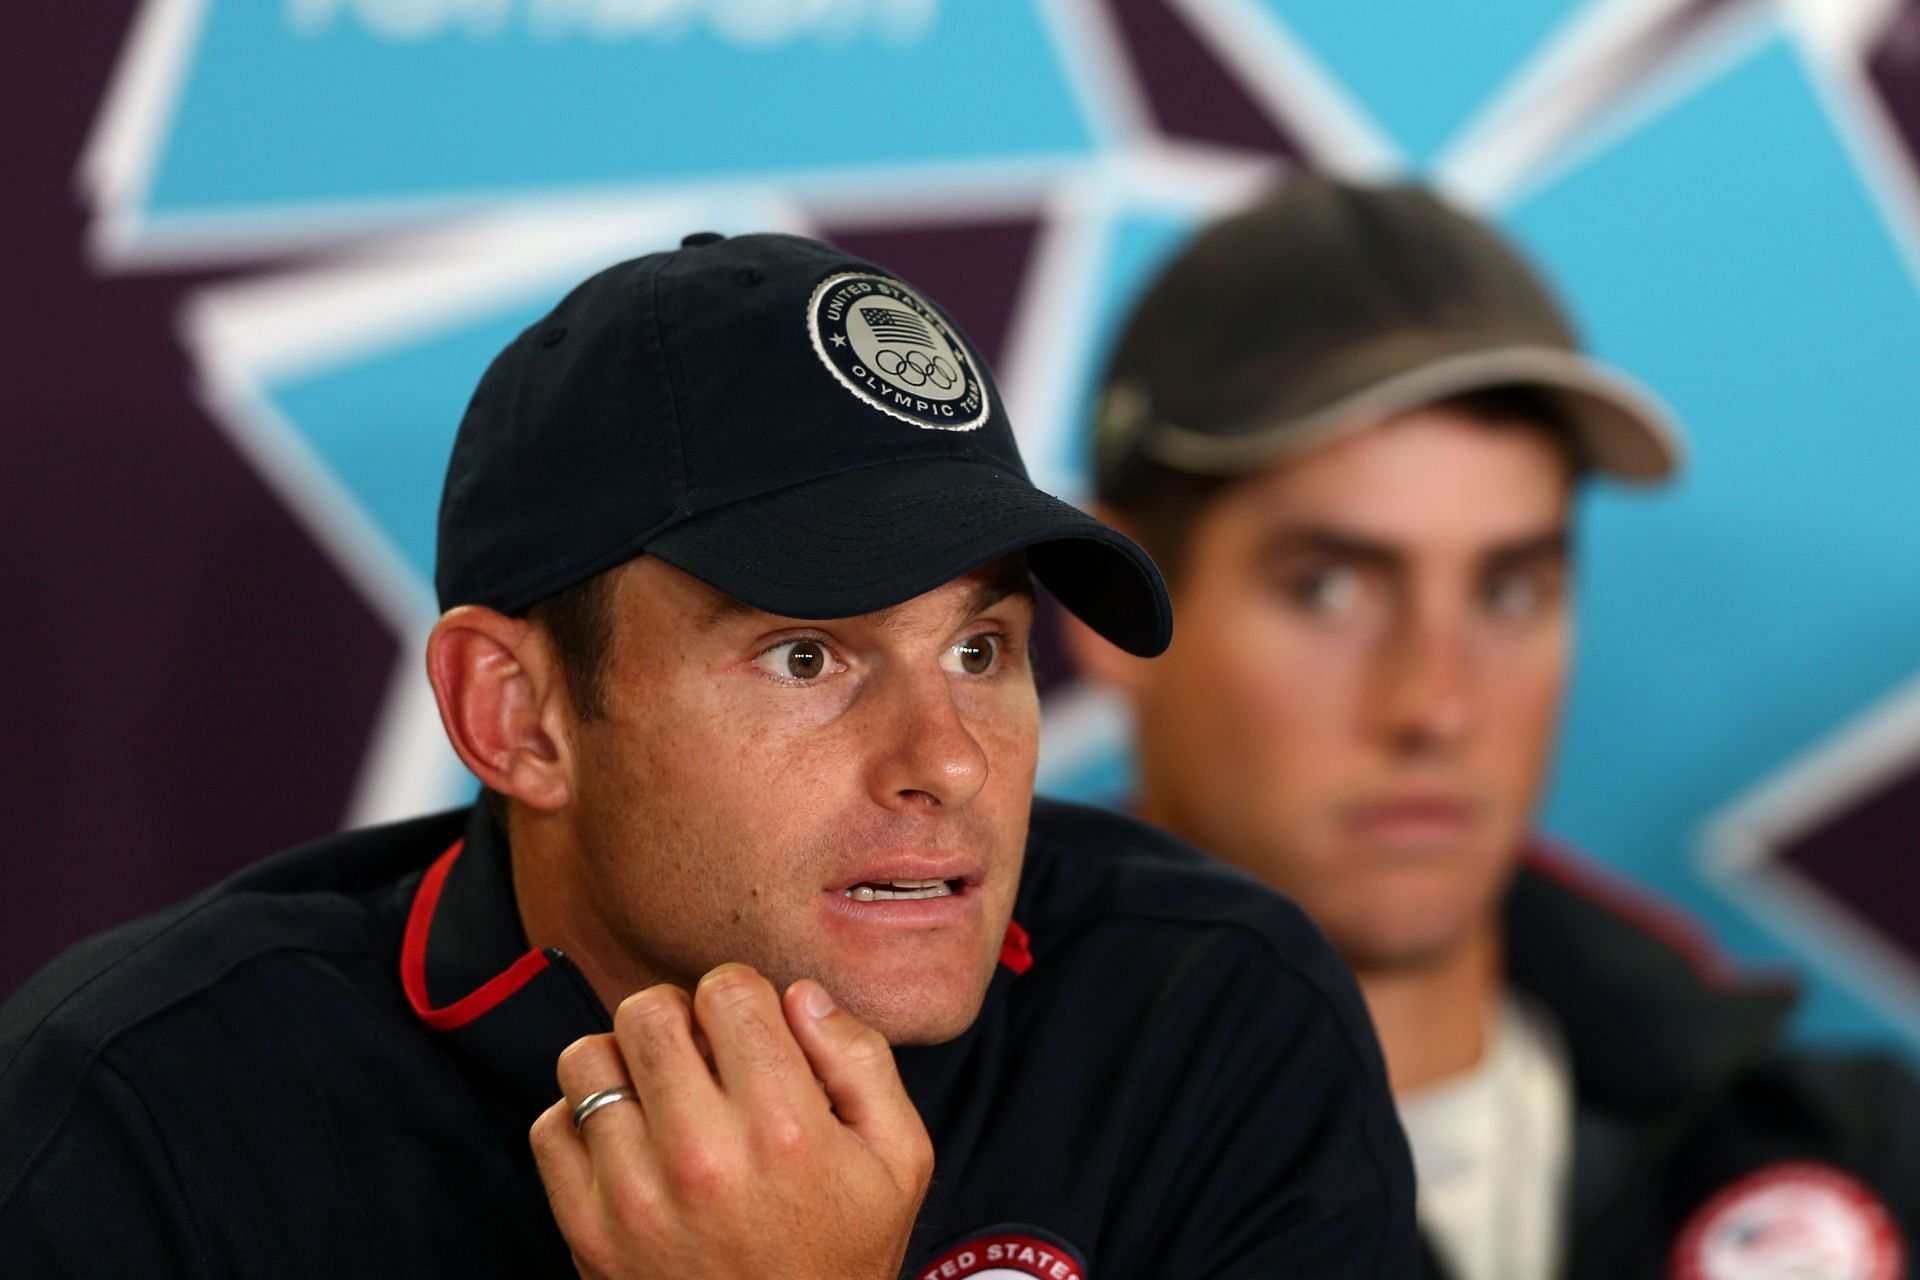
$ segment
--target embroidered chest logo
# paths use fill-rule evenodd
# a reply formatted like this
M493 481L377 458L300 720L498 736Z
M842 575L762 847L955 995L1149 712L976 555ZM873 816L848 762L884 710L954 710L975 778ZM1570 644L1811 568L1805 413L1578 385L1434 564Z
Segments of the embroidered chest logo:
M833 375L860 400L904 421L929 429L972 430L984 422L989 412L988 396L976 362L957 332L912 290L897 280L871 273L843 273L828 278L815 289L809 304L808 324L814 348Z
M960 1280L961 1276L988 1280L1087 1280L1087 1270L1069 1246L1036 1237L1016 1228L991 1228L948 1249L911 1272L915 1280Z
M1671 1270L1675 1280L1898 1280L1905 1275L1904 1249L1891 1215L1870 1189L1837 1168L1814 1162L1789 1162L1768 1166L1727 1186L1696 1212L1676 1242Z

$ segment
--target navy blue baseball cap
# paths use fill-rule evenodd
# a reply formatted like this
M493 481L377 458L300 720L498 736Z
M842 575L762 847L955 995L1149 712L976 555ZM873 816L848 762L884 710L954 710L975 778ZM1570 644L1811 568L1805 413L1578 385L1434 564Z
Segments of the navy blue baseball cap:
M991 374L946 313L890 272L824 244L791 235L696 233L674 250L622 262L589 278L502 350L482 377L454 441L439 513L436 584L441 609L477 603L511 614L640 554L653 555L754 608L803 620L850 617L894 606L1014 551L1025 551L1032 574L1088 625L1125 650L1150 657L1167 647L1173 621L1164 583L1148 555L1125 536L1031 484Z

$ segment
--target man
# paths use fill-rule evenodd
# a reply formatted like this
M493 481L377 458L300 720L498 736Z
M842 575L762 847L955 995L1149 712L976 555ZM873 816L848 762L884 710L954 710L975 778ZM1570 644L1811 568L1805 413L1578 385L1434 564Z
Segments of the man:
M1138 714L1138 813L1296 897L1354 967L1379 1034L1416 1162L1420 1220L1439 1272L1456 1277L1633 1276L1896 1275L1920 1225L1920 1109L1910 1080L1890 1062L1805 1057L1781 1044L1790 994L1726 979L1545 848L1530 827L1552 746L1572 641L1569 520L1577 483L1591 473L1652 482L1676 468L1680 444L1660 409L1624 379L1583 356L1549 291L1496 232L1413 187L1365 188L1301 174L1249 209L1207 228L1167 265L1138 303L1110 360L1095 442L1100 511L1141 540L1167 572L1182 626L1168 654L1149 665L1074 630L1080 665L1128 694Z
M443 498L428 671L450 740L487 792L473 809L338 837L270 860L187 905L69 952L0 1011L0 1274L453 1275L837 1276L1014 1277L1399 1276L1415 1263L1410 1169L1362 1004L1336 956L1290 905L1132 821L1032 800L1038 709L1028 658L1033 573L1103 636L1143 657L1165 648L1171 622L1159 574L1134 543L1030 486L988 373L945 315L884 270L796 237L702 235L592 277L507 347L484 376L456 439Z

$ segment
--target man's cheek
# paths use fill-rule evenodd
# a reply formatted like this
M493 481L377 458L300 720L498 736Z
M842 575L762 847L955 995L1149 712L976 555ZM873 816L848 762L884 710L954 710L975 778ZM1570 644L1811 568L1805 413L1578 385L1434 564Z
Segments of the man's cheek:
M968 726L969 732L985 757L989 767L989 786L1015 784L1024 779L1029 782L1037 764L1039 721L1037 702L1024 705L1016 700L1010 705L1003 704L984 708L987 714L974 714Z

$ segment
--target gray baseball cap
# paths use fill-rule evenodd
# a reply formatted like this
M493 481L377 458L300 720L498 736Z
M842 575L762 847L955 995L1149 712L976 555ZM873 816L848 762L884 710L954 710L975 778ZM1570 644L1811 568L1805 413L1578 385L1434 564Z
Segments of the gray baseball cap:
M1156 467L1196 475L1234 475L1279 462L1351 432L1453 396L1500 387L1531 387L1558 409L1584 467L1630 481L1656 482L1678 469L1684 447L1672 416L1648 390L1583 353L1571 323L1543 280L1501 234L1417 185L1365 186L1302 172L1289 177L1254 205L1207 227L1164 267L1137 304L1112 355L1096 413L1094 447L1097 494L1112 499Z

